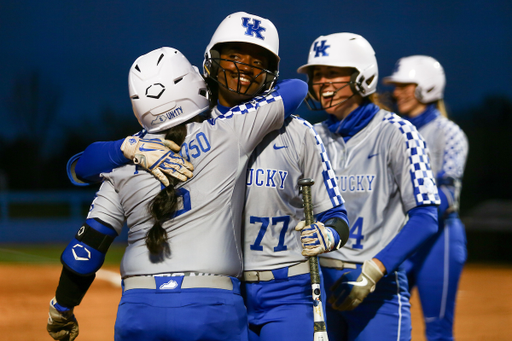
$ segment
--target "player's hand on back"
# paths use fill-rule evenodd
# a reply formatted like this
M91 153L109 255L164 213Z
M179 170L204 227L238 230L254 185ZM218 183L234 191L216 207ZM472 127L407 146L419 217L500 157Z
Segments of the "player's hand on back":
M58 305L56 300L54 297L50 302L49 312L49 316L47 324L47 330L50 336L55 340L73 341L78 337L79 331L78 323L73 313L73 308L69 309Z
M335 239L332 232L329 228L325 227L323 223L319 222L316 222L310 225L306 226L304 221L300 221L294 229L301 232L301 241L303 249L302 254L304 256L309 256L309 257L331 251L335 248Z
M155 138L153 139L143 139L133 136L129 136L124 141L121 148L125 157L131 160L136 164L151 172L154 176L166 186L170 185L166 174L181 181L186 181L192 177L193 165L179 155L180 146L172 141Z
M376 263L372 260L366 260L360 268L344 273L334 284L331 289L332 293L328 300L334 309L343 311L352 310L358 306L369 294L375 290L376 284L384 275Z

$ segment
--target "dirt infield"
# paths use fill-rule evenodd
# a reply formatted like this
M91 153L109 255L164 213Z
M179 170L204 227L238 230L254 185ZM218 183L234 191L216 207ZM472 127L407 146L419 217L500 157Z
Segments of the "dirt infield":
M512 267L469 264L465 269L461 279L455 326L455 336L457 341L482 340L504 341L512 339ZM0 334L2 340L31 341L52 340L45 330L49 300L53 297L60 273L60 265L18 265L0 264ZM96 279L80 306L75 309L80 328L80 335L77 340L84 341L94 341L113 340L113 329L118 303L121 295L120 288L105 280ZM413 340L424 340L420 308L416 295L413 293L412 304L413 326ZM107 267L106 269L117 272L116 267Z

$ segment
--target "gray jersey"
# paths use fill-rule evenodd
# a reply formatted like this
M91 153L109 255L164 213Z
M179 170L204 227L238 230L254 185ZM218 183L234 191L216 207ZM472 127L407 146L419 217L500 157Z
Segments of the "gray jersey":
M309 122L297 117L290 117L280 130L271 132L255 150L251 158L247 175L246 207L244 213L244 270L269 270L294 265L307 259L301 255L302 249L299 232L294 230L298 222L304 219L302 199L299 193L298 180L305 177L314 179L315 183L312 187L313 211L317 214L342 204L343 200L340 194L333 171L321 140Z
M458 201L462 184L462 179L468 153L468 141L466 136L459 126L452 121L442 116L438 116L437 118L429 122L418 129L425 140L430 151L432 171L439 183L442 183L442 178L450 178L454 180L454 186L455 192L453 198L451 194L447 193L447 197L452 207L458 209L459 203Z
M407 211L421 205L439 205L439 197L430 166L425 142L411 123L390 112L380 109L368 125L345 143L342 137L329 131L322 123L314 125L322 139L336 174L351 225L349 239L346 245L339 250L320 255L324 257L359 263L372 258L387 245L395 237L406 222Z
M194 177L179 186L180 206L176 216L162 225L167 231L170 253L159 257L151 256L145 244L145 235L154 223L148 212L148 202L161 191L161 184L153 175L130 164L103 175L104 180L87 218L99 218L120 231L125 220L129 229L127 247L121 263L121 277L174 272L198 272L239 277L242 273L241 222L245 190L245 176L249 157L254 149L270 131L277 129L283 124L284 110L281 96L270 94L233 108L224 115L217 114L215 119L187 125L188 134L182 147L182 153L188 157L194 166ZM152 137L159 135L146 135Z

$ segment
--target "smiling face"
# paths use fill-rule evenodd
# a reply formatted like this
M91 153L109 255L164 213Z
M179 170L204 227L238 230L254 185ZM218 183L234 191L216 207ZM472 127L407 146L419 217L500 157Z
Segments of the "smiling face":
M262 89L265 83L267 76L265 69L269 68L268 52L262 47L246 43L226 43L221 46L220 53L219 70L217 75L217 79L221 86L219 88L219 103L224 106L231 107L249 99L258 94Z
M405 115L409 117L415 117L424 112L426 108L426 104L419 102L415 95L415 92L417 85L413 83L392 83L395 87L393 92L393 96L396 100L397 108L400 114Z
M354 94L350 85L351 76L356 70L352 68L346 68L326 66L314 66L311 75L310 85L312 93L321 104L323 109L329 114L335 115L340 120L344 118L362 103L362 97L358 94Z

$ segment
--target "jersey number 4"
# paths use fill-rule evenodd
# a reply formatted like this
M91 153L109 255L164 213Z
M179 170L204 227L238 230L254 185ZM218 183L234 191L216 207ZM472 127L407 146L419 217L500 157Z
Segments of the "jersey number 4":
M267 230L271 221L272 226L282 226L279 235L279 240L278 245L274 247L274 252L283 251L287 250L287 246L284 245L286 233L288 229L290 221L290 216L268 217L260 217L250 216L250 223L253 224L260 223L261 225L259 232L255 241L250 247L251 250L260 251L264 250L261 244L263 238Z
M351 228L349 238L351 239L355 239L355 241L352 245L351 247L355 249L363 249L363 244L362 246L361 242L364 238L364 235L362 234L363 228L363 219L362 217L358 217L358 218Z

